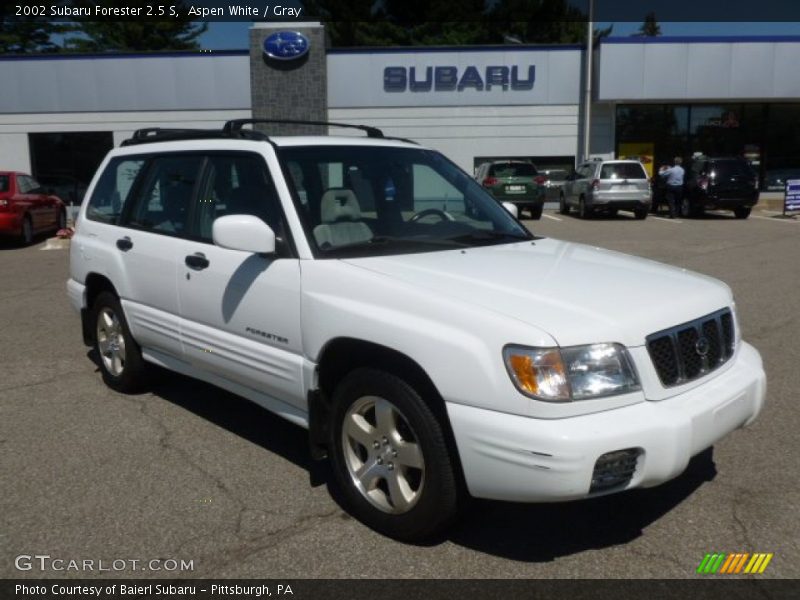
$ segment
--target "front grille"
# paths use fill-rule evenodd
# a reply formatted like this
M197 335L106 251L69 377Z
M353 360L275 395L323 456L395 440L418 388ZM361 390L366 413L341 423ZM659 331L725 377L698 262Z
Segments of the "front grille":
M694 380L720 367L733 355L735 343L733 317L730 309L726 308L696 320L665 330L653 334L647 337L647 348L662 384L668 388Z

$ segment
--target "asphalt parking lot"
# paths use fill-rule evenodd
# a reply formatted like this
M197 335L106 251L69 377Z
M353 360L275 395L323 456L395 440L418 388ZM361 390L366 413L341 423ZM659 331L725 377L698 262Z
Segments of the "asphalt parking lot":
M407 578L607 578L691 577L706 552L774 552L774 557L763 577L800 577L800 532L800 438L799 299L800 220L784 220L760 210L744 222L722 214L695 220L652 218L636 222L630 214L584 221L547 210L541 221L527 223L537 234L589 243L666 262L721 278L734 289L743 336L762 352L770 386L766 409L753 427L736 432L694 460L682 477L660 487L581 502L541 506L476 501L446 538L421 546L404 545L379 536L345 514L330 491L328 466L310 460L304 431L241 399L210 386L174 375L161 374L147 394L126 397L107 389L81 341L79 319L68 305L64 288L68 267L66 249L45 250L45 241L28 248L0 247L0 516L0 577L76 577L93 573L17 571L16 556L42 554L64 559L193 561L193 571L124 570L103 576Z

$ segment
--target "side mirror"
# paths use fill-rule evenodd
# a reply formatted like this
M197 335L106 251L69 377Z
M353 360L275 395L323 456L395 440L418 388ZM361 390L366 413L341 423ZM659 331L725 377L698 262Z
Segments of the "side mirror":
M212 227L212 236L214 244L224 248L258 254L275 254L276 236L272 229L263 221L259 218L251 215L227 215L214 220Z
M507 202L503 202L502 205L513 217L518 218L519 215L517 206L515 204Z

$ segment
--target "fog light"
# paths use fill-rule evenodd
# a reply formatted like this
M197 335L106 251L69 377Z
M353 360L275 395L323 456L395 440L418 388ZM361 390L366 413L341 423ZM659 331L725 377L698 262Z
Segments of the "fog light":
M642 452L640 448L632 448L607 453L600 456L596 462L593 472L590 493L596 493L627 485L635 472L639 456Z

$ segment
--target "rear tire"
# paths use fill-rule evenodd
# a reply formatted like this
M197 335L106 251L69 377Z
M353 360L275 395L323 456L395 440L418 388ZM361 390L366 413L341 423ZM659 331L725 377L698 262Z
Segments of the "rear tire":
M592 216L592 212L586 205L585 196L580 196L579 201L578 214L581 219L590 219Z
M19 240L19 244L24 247L26 247L32 244L34 240L33 227L31 217L28 215L24 215Z
M680 216L684 218L689 218L697 216L697 211L692 204L688 197L682 197L680 204Z
M529 211L533 220L540 220L543 212L543 205L533 205L529 207Z
M648 210L644 208L640 209L636 209L633 211L634 215L637 220L642 220L646 219L648 214Z
M115 294L106 291L100 293L93 304L92 316L94 349L98 356L102 376L106 385L119 392L130 393L141 391L146 382L147 366L142 357L140 347L132 337L119 300Z
M363 523L386 536L405 541L416 542L424 540L443 530L457 516L458 494L456 473L448 450L442 425L414 388L403 380L389 373L369 368L360 368L351 372L338 384L333 395L330 447L334 474L350 512Z
M57 230L66 229L67 225L66 211L62 210L58 213L57 224Z
M751 207L736 207L733 211L736 218L739 219L747 219L751 212Z
M559 210L560 214L564 215L568 215L570 212L570 208L566 201L563 192L559 194Z

